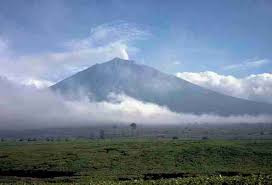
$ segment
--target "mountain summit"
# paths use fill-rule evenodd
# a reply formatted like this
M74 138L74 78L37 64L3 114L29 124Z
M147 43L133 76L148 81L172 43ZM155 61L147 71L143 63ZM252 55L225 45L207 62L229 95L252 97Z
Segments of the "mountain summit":
M96 64L50 87L52 89L64 95L72 97L76 97L83 93L88 95L90 99L98 101L107 100L110 93L121 94L125 94L141 101L154 103L166 107L175 112L202 114L205 113L210 113L222 115L240 115L249 114L253 115L260 114L272 114L272 104L261 103L237 98L236 98L218 93L201 87L171 75L166 74L148 66L136 64L135 62L118 58L115 58L110 61L100 64Z

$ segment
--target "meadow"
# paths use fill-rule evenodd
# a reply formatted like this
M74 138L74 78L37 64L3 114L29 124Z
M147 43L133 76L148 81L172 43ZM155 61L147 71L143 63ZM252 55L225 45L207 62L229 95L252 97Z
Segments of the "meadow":
M23 140L9 140L0 142L0 184L22 184L26 183L37 184L272 184L272 140L193 140L171 139L141 139L132 138L130 139L70 139L48 140L37 140L33 141Z

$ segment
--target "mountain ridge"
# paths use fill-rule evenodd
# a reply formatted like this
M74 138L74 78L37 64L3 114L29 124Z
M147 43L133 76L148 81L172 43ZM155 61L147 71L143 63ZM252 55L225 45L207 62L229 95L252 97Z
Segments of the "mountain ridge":
M206 114L232 115L257 114L272 114L272 105L264 103L241 99L222 94L209 90L177 77L173 75L167 74L146 65L138 64L133 61L116 58L104 63L94 65L67 78L50 87L52 90L69 97L76 98L82 93L88 96L91 100L98 101L108 100L108 96L110 93L125 94L141 101L153 103L163 106L167 106L171 111L183 113Z

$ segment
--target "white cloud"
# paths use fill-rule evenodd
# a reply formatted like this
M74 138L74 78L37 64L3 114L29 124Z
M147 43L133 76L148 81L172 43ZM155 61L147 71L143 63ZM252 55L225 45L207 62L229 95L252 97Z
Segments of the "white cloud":
M8 41L7 40L2 38L1 36L0 38L0 54L6 51L8 47Z
M236 97L259 101L268 102L272 103L272 73L267 73L252 75L242 78L237 78L233 76L226 76L215 73L216 72L206 71L207 72L193 73L189 72L177 73L176 76L201 86L221 93Z
M177 60L173 61L174 66L175 65L178 65L182 63L178 60Z
M109 46L115 50L116 57L118 57L127 60L129 59L128 48L130 43L136 40L141 40L145 39L150 36L149 32L143 29L138 25L120 21L101 25L91 29L90 36L82 39L77 39L67 42L65 45L72 50L75 51L87 50L91 48L106 48ZM131 51L134 50L133 46Z
M49 84L53 81L54 82L58 81L96 63L104 62L116 57L125 59L129 59L129 50L133 55L133 52L137 52L137 48L133 47L133 42L137 40L144 39L150 34L137 25L119 21L109 24L104 24L96 27L91 30L90 35L85 38L79 39L75 39L64 44L63 52L53 52L34 55L27 55L23 56L9 55L4 54L0 56L0 65L5 67L0 67L0 74L9 78L16 79L23 82L31 80L34 81L47 81L51 82L43 84ZM13 50L7 47L7 43L0 39L0 49L7 51Z
M90 36L82 39L77 39L67 42L65 45L74 50L86 49L91 48L105 46L109 44L116 43L123 43L123 44L136 40L146 39L150 34L150 33L145 30L138 25L125 22L121 21L116 21L118 22L114 22L100 25L91 29Z
M54 83L49 81L43 80L41 80L29 78L30 79L24 79L21 83L24 85L28 86L32 86L38 89L42 89L50 86L54 84Z
M250 60L240 64L236 64L230 65L224 67L225 70L242 69L253 68L259 67L270 63L271 61L267 59L261 59L259 60Z
M270 63L270 60L266 59L263 59L254 61L248 63L248 66L253 67L257 67Z
M83 96L81 100L75 101L69 101L47 90L37 90L37 89L24 86L19 86L5 79L0 79L0 129L20 129L58 127L71 127L87 126L99 124L106 124L119 123L127 124L134 122L141 124L181 124L196 123L200 124L205 123L215 124L236 123L267 123L271 121L271 116L265 115L253 116L245 115L224 117L216 115L204 114L202 115L186 114L171 112L167 107L163 107L152 103L144 102L135 99L124 95L110 95L110 101L95 102L91 102Z

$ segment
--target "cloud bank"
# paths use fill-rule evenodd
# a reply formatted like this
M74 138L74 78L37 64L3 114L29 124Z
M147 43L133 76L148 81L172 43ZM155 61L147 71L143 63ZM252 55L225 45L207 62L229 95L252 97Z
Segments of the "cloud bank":
M272 73L266 73L254 75L250 75L246 77L242 78L237 78L233 76L227 76L221 75L211 71L207 71L205 72L201 72L197 73L187 72L177 73L176 76L198 85L224 94L236 97L252 100L272 103Z
M272 120L271 116L266 115L252 116L247 115L223 117L221 116L205 114L201 115L187 114L171 112L167 107L159 106L155 104L140 101L125 95L110 95L109 101L95 102L90 102L89 99L83 97L77 101L69 101L47 90L40 90L27 86L19 86L8 80L1 77L0 82L0 129L25 129L44 128L67 127L75 127L105 124L127 124L134 122L141 124L154 124L158 125L163 124L169 124L208 123L213 124L236 123L268 123Z

